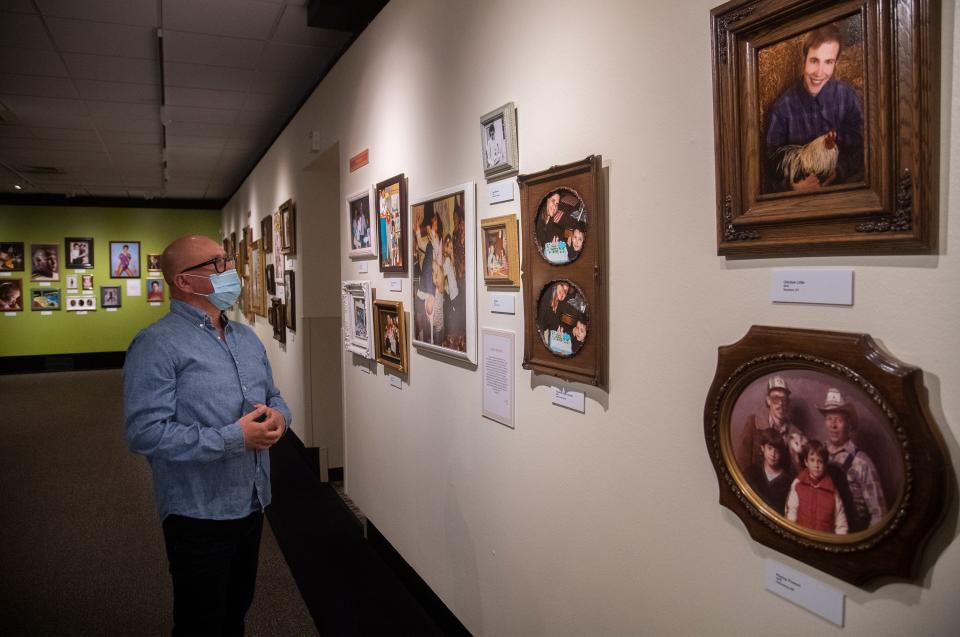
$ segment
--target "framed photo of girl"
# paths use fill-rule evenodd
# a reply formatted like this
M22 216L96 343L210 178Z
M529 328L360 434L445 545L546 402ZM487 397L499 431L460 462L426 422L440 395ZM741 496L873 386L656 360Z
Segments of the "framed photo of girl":
M481 220L484 280L488 286L500 286L519 287L520 280L518 230L517 229L518 221L516 215L506 215L498 217Z
M397 301L377 300L374 303L374 317L376 352L376 361L401 373L407 373L407 346L405 320L405 315L402 302Z
M752 257L930 252L936 241L936 163L933 159L935 118L932 114L938 102L939 3L923 0L806 1L764 2L734 0L712 10L718 254L734 257Z
M110 278L140 278L140 241L109 241L110 267Z
M366 189L349 196L346 202L347 219L349 230L349 241L350 245L349 254L350 258L359 258L376 256L376 246L374 238L374 232L377 227L370 201L370 190Z
M510 102L482 116L480 121L481 149L485 178L489 181L503 178L517 173L519 167L518 152L518 140L514 102Z
M944 513L948 462L940 433L929 414L920 370L895 359L864 334L753 326L740 342L719 348L717 370L703 410L706 444L719 480L720 503L735 512L755 540L858 586L879 575L913 579L926 541Z
M407 235L407 188L405 176L401 173L376 185L375 200L376 210L379 262L380 272L407 272L408 268L406 257Z

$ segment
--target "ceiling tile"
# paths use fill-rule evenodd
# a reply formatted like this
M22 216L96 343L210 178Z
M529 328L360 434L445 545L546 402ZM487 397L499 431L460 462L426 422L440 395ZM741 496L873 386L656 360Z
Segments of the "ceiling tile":
M57 52L53 50L44 50L7 47L0 47L0 72L7 73L14 73L30 75L41 75L59 77L67 77L67 71Z
M264 47L264 42L256 40L230 38L181 32L164 29L164 58L166 62L180 62L246 68L254 68Z
M30 125L44 125L37 121L53 117L82 117L88 115L88 111L84 102L80 100L70 99L57 99L34 96L2 95L0 98L10 111L14 113L19 123ZM69 128L87 128L90 126L65 126Z
M42 97L77 99L79 96L71 81L67 78L14 74L0 74L0 84L5 94Z
M283 114L267 111L245 110L240 110L234 122L236 124L246 126L253 126L259 128L277 128L286 120Z
M171 62L167 62L164 66L164 77L166 86L222 90L245 91L249 89L253 74L250 69L242 68Z
M138 156L152 158L162 158L162 144L133 144L118 142L104 142L107 150L114 159L124 156Z
M100 136L108 147L112 144L118 143L122 144L155 145L159 146L162 142L162 131L158 125L155 130L147 131L127 131L105 130L100 130Z
M266 39L270 37L282 7L278 5L251 0L206 0L199 2L192 0L163 0L164 28L199 33L256 39Z
M196 122L219 123L228 124L234 121L239 111L235 110L208 108L203 108L180 106L167 106L164 110L166 120L169 122Z
M75 80L76 85L82 97L87 100L96 100L108 102L122 102L146 105L159 105L161 100L160 85L124 83L118 82L107 82L96 80Z
M158 135L161 133L161 125L158 114L155 119L139 119L135 118L127 119L120 119L107 116L99 116L93 119L98 129L102 131L112 131L134 133L150 133Z
M231 136L234 127L228 124L216 124L208 123L183 121L185 122L172 122L167 128L168 135L179 136L192 136L212 138L227 138Z
M226 138L214 137L204 137L189 135L174 135L172 134L167 136L167 147L170 149L181 147L192 148L206 148L220 150L225 146Z
M275 33L273 40L286 43L335 48L339 49L349 41L351 34L346 32L308 26L307 6L287 6Z
M287 68L285 69L259 69L253 73L253 80L248 90L256 93L295 96L299 98L315 87L322 69L316 68Z
M149 59L158 59L158 43L155 28L121 25L57 18L48 18L47 23L56 44L61 51Z
M124 198L128 197L128 193L127 189L117 188L115 186L96 184L98 185L92 185L88 184L86 187L87 192L92 196L103 197L115 197Z
M246 111L266 111L271 113L286 114L298 105L299 97L272 95L267 95L252 93L248 93L243 102L243 109Z
M15 125L0 125L0 138L13 137L24 137L31 138L32 135L29 129L23 126Z
M2 13L0 17L0 46L9 46L30 49L43 49L50 50L54 48L39 16L20 13Z
M88 106L95 121L106 118L137 120L148 120L160 125L160 113L159 106L148 104L138 104L121 102L89 101Z
M23 13L36 14L37 12L31 0L0 0L0 11L5 12Z
M238 109L244 104L244 93L240 92L177 87L169 87L166 91L166 103L173 106L186 106L209 107L227 109Z
M321 71L326 68L336 55L337 50L332 48L314 47L282 43L271 41L266 44L258 69L275 69L279 70L298 69L317 69Z
M71 76L77 79L82 79L145 84L160 84L159 64L157 60L85 54L79 53L64 53L63 56Z
M26 138L0 137L0 148L9 149L64 150L88 151L92 149L95 151L102 150L100 142L92 142L84 140L68 139L44 139Z
M157 0L84 0L80 2L73 0L36 0L42 15L120 24L153 27L158 27Z

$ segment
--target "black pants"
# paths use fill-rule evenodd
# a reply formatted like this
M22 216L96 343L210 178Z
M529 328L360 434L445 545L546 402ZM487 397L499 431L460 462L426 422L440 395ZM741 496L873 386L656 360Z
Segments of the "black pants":
M162 523L174 593L174 620L173 635L244 635L244 617L252 602L256 577L263 516L259 511L241 519L231 520L204 520L170 514Z

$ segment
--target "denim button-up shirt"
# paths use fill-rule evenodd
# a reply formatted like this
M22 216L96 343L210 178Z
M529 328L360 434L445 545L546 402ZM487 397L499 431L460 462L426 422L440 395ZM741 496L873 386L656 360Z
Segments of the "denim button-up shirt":
M170 313L140 332L129 346L123 371L126 437L130 450L146 456L152 469L157 506L161 519L172 513L202 519L237 519L271 503L271 491L268 450L246 450L238 419L260 402L283 413L288 428L293 419L272 378L272 371L263 345L250 327L222 319L225 324L223 340L207 314L186 303L172 299Z

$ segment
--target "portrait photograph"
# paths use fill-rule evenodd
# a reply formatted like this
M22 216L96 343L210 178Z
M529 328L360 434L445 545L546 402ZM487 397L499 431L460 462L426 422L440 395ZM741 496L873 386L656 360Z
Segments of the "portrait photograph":
M517 226L518 222L515 215L507 215L498 217L481 220L483 255L483 268L484 278L487 284L493 286L519 286L520 282L518 235Z
M260 228L262 244L262 250L266 253L271 253L273 249L273 215L267 215L260 221Z
M0 242L0 271L24 271L24 242Z
M121 291L121 286L100 286L100 303L102 308L118 308L122 306Z
M139 278L141 273L140 246L140 241L110 241L109 245L110 261L111 265L110 274L110 278Z
M406 182L405 177L401 174L377 184L375 197L377 217L378 247L380 272L407 272L406 248L407 234L407 205Z
M273 263L267 263L265 267L265 279L266 291L268 295L272 295L276 294L276 288L275 269Z
M364 299L360 298L354 298L354 308L353 334L354 338L365 341L368 337L367 312L366 303Z
M55 311L61 309L61 290L54 288L31 288L31 309L34 311Z
M295 281L295 271L291 270L285 270L283 275L284 287L284 304L286 308L285 315L286 327L290 330L296 332L296 304Z
M148 272L158 273L161 272L160 254L147 254L147 268ZM232 254L232 251L227 249L226 245L224 250L227 255ZM227 241L225 240L225 245Z
M345 350L369 359L374 359L374 323L371 282L367 280L354 280L352 281L342 281L341 292L342 312L341 316L343 340Z
M285 255L296 255L296 212L293 200L288 200L280 206L278 213L281 227L279 235L280 240L279 251Z
M31 244L31 259L32 267L30 280L34 282L51 281L60 281L60 271L59 248L58 244Z
M411 248L412 277L411 286L413 345L465 360L476 361L475 292L475 228L472 184L465 185L432 194L411 204L411 218L413 237Z
M587 213L586 206L579 194L571 188L562 187L548 193L542 200L538 208L534 238L537 249L542 258L552 264L564 264L576 261L582 252L586 238L587 226Z
M502 178L516 173L519 166L515 107L512 101L482 116L480 122L481 152L485 178L489 181Z
M164 281L160 279L150 279L146 281L146 300L149 302L162 302L165 298Z
M588 336L590 324L590 311L583 291L575 284L567 280L557 280L549 283L542 289L537 306L537 330L543 344L553 354L560 357L569 357L575 355L583 346Z
M75 290L79 289L79 275L73 274L69 274L65 276L65 282L67 290Z
M22 279L17 278L15 279L8 279L0 280L0 311L6 312L23 311L23 290Z
M90 269L94 267L94 251L93 253L94 242L93 238L82 238L68 237L64 240L66 260L67 260L66 267L73 269Z
M373 233L374 225L374 220L370 203L370 194L368 189L347 197L347 211L349 227L350 243L349 256L353 258L358 257L375 256L376 250Z
M81 287L82 291L94 291L94 275L81 275Z
M406 332L402 302L378 300L374 302L374 311L376 335L376 360L386 366L404 374L407 370Z

